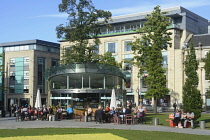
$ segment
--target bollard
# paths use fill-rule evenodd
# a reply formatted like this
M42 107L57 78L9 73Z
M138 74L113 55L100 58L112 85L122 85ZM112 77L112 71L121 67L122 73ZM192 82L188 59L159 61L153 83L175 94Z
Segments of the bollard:
M85 110L84 122L88 122L87 110L86 112Z
M53 116L49 115L49 121L52 121L52 117Z
M52 121L55 121L55 115L52 115Z
M205 129L205 121L200 121L200 127L201 129Z
M154 124L156 127L159 123L159 119L158 118L154 118Z

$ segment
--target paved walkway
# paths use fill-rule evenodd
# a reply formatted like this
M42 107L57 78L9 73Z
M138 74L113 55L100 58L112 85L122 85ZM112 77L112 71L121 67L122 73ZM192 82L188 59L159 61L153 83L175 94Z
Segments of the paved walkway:
M144 125L128 125L124 124L118 125L114 125L113 123L101 124L97 124L94 122L81 122L73 120L69 120L53 121L42 121L38 120L30 121L24 121L16 122L15 117L7 117L3 118L0 118L0 129L9 129L28 128L95 128L114 129L121 129L136 130L155 131L173 132L180 133L194 134L201 135L210 135L210 130L201 129L199 128L197 129L185 128L186 129L168 127L164 126Z

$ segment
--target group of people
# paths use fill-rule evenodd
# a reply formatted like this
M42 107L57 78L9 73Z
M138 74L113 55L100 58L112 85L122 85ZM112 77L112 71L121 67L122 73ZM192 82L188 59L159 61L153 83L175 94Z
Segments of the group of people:
M102 106L99 106L95 113L96 121L99 120L97 121L109 122L107 123L111 122L111 121L115 114L117 115L115 116L122 118L122 120L125 118L126 114L132 114L134 118L137 118L138 119L138 123L142 123L143 121L143 119L146 113L146 108L144 108L141 106L135 108L131 108L131 106L127 106L126 108L124 107L118 106L117 108L106 106L105 110Z
M62 108L58 106L54 108L50 107L52 106L46 107L44 104L43 107L39 108L31 107L30 105L28 106L24 106L16 107L15 105L14 110L14 116L23 121L26 120L32 120L32 115L35 119L36 116L37 120L39 118L42 120L48 120L50 115L56 115L57 113L59 119L63 110Z
M188 127L187 126L187 123L190 122L191 124L192 129L194 129L194 122L193 124L194 117L195 117L193 112L189 110L188 112L187 110L187 113L183 111L182 113L180 109L177 109L175 113L174 114L174 118L173 120L175 124L175 127L184 128Z

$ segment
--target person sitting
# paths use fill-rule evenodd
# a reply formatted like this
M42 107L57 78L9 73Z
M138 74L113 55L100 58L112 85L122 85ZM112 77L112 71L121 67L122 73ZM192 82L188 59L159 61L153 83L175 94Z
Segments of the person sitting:
M95 112L95 117L96 123L99 122L99 123L103 123L103 120L104 112L101 107L100 105L97 110Z
M105 113L108 113L110 110L109 106L107 105L105 109Z
M29 105L27 110L28 114L29 120L31 120L31 116L33 115L33 110L31 106Z
M87 108L87 113L88 119L89 117L92 122L92 115L93 111L91 107L88 105Z
M74 111L71 105L69 105L66 111L67 111L67 112L69 119L72 119Z
M138 107L137 116L139 125L140 123L144 123L143 122L144 118L143 120L144 116L144 112L145 113L143 108L144 107L140 106Z
M131 110L128 105L127 108L125 110L125 116L127 114L131 114Z
M173 121L175 122L175 126L177 129L178 125L179 121L180 123L181 113L179 109L178 108L174 114L174 120Z
M186 118L184 122L184 128L186 128L186 125L189 120L191 122L191 126L193 130L194 128L194 122L193 124L194 116L194 112L190 111L188 111L186 115Z
M62 120L62 107L58 106L57 111L59 121L61 118Z
M47 119L48 113L49 115L48 109L44 104L42 110L43 115L42 116L42 120L47 120L48 118Z
M114 107L112 107L109 113L111 116L112 118L113 116L116 112Z

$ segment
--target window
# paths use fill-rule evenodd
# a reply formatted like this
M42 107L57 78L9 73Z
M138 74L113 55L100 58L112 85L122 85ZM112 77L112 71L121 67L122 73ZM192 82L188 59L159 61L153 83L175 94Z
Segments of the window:
M124 52L131 52L132 50L131 49L131 45L127 44L133 42L131 41L125 41L124 45L125 47L124 48Z
M106 46L106 51L112 53L117 53L117 43L107 43Z
M207 53L209 53L209 51L205 51L204 54L204 58L208 57L207 56Z
M162 61L163 67L163 68L167 68L168 63L167 56L167 51L163 51L162 53L163 59L163 63Z
M93 53L95 53L99 54L99 46L97 45L93 46L97 49L93 50Z
M124 59L129 61L133 58L133 54L125 54L124 57ZM132 65L128 63L124 63L124 66L125 70L131 70L132 69Z
M14 65L15 64L15 60L16 59L12 58L10 60L10 65Z

